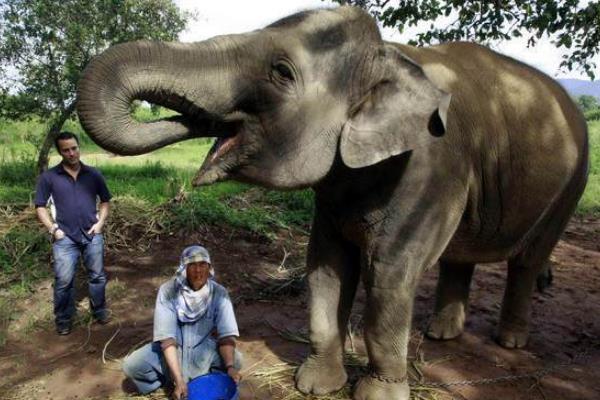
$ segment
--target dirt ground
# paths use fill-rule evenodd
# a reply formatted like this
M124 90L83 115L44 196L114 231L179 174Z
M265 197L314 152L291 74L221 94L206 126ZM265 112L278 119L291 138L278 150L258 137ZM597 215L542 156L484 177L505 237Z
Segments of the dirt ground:
M105 326L92 324L86 313L87 303L84 276L79 276L79 323L70 336L59 337L54 333L51 307L52 281L43 282L32 296L22 304L19 319L12 324L8 342L0 350L0 399L113 399L136 398L120 369L120 359L133 349L151 338L153 306L157 289L174 271L180 250L189 243L202 242L211 250L218 281L228 287L235 305L241 332L239 347L245 358L240 399L304 399L290 388L292 367L278 366L283 363L298 364L308 352L308 345L291 339L305 336L307 325L306 291L302 283L280 280L285 271L302 265L307 238L303 236L291 237L284 234L272 241L229 230L210 228L204 232L167 238L154 244L147 252L109 252L106 263L110 281L108 291L114 321ZM455 340L441 342L424 339L422 335L433 307L437 270L428 271L422 281L416 298L410 356L413 365L411 385L429 388L431 382L451 383L468 380L476 383L414 392L424 398L474 400L479 399L578 399L600 399L600 219L578 219L571 223L553 254L554 285L544 293L534 294L531 340L524 350L506 350L495 344L493 337L499 312L506 271L505 264L479 265L475 272L465 332ZM355 339L347 345L359 354L364 354L361 331L364 296L361 288L351 320ZM273 376L276 367L283 372L283 379L277 383ZM352 380L361 374L361 368L350 368ZM147 398L164 399L166 394L162 391ZM509 380L491 381L485 379L512 376Z

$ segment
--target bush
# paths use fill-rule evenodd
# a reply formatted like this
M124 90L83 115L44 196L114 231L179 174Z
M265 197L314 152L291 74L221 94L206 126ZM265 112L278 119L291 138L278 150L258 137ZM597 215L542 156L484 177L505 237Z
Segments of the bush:
M46 230L41 229L32 210L28 209L18 211L5 207L2 211L2 222L0 226L0 289L19 281L21 286L29 287L39 279L49 275L48 265L50 250L50 244Z
M587 121L599 121L600 119L600 108L596 108L596 109L591 110L584 113L584 116Z

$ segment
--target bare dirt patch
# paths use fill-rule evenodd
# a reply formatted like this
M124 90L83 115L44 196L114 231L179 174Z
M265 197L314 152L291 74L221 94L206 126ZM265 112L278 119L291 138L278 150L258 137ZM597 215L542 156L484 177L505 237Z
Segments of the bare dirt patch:
M107 254L107 268L110 280L108 291L114 318L107 326L92 324L86 314L85 284L80 284L80 320L74 332L65 338L56 336L53 329L51 307L51 281L42 282L36 292L22 304L18 320L12 324L8 341L0 350L0 399L77 399L166 398L163 391L148 397L138 397L132 393L120 369L120 361L127 353L151 338L153 305L158 287L175 269L180 251L187 243L202 242L211 250L219 281L228 287L235 304L242 337L239 346L245 357L244 380L241 386L241 399L298 398L284 384L291 384L290 368L285 369L283 389L263 373L276 364L300 362L308 352L308 345L300 342L307 330L306 292L300 283L283 279L287 269L302 266L307 237L301 236L291 237L285 232L274 242L227 229L207 228L205 232L164 238L143 254L120 252ZM433 305L437 272L435 268L425 274L416 297L410 355L414 368L412 372L413 384L422 375L421 382L441 382L476 381L469 385L457 385L419 393L426 398L471 400L480 399L599 399L600 393L600 219L578 219L571 223L553 254L554 285L544 293L534 295L532 330L529 345L523 350L506 350L496 344L493 338L500 307L506 272L504 264L481 265L476 269L465 333L455 340L441 342L424 339L422 334L427 324ZM360 332L365 294L359 293L352 318L355 340L347 346L354 346L358 355L365 354ZM481 380L506 376L514 377L505 381L491 382ZM361 374L361 368L352 368L351 375L354 379ZM518 374L528 376L514 380Z

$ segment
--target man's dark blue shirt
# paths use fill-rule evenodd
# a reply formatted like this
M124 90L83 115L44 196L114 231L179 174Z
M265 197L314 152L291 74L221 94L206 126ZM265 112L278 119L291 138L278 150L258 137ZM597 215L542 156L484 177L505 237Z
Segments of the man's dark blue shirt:
M70 238L77 243L81 243L83 236L91 240L87 232L97 221L97 197L102 202L108 202L111 196L104 179L99 171L82 163L76 180L64 169L61 163L41 174L38 180L36 188L35 207L45 207L51 195L56 209L56 222L61 230Z

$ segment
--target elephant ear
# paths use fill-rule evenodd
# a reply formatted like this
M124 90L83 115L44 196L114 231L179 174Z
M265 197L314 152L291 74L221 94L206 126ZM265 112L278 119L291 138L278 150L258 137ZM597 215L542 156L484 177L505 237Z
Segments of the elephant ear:
M343 126L340 143L340 151L343 162L351 168L359 168L369 166L396 155L428 144L445 133L447 112L449 107L451 96L436 88L425 75L422 68L391 45L385 45L374 62L373 74L377 76L373 84L351 114L350 118Z

